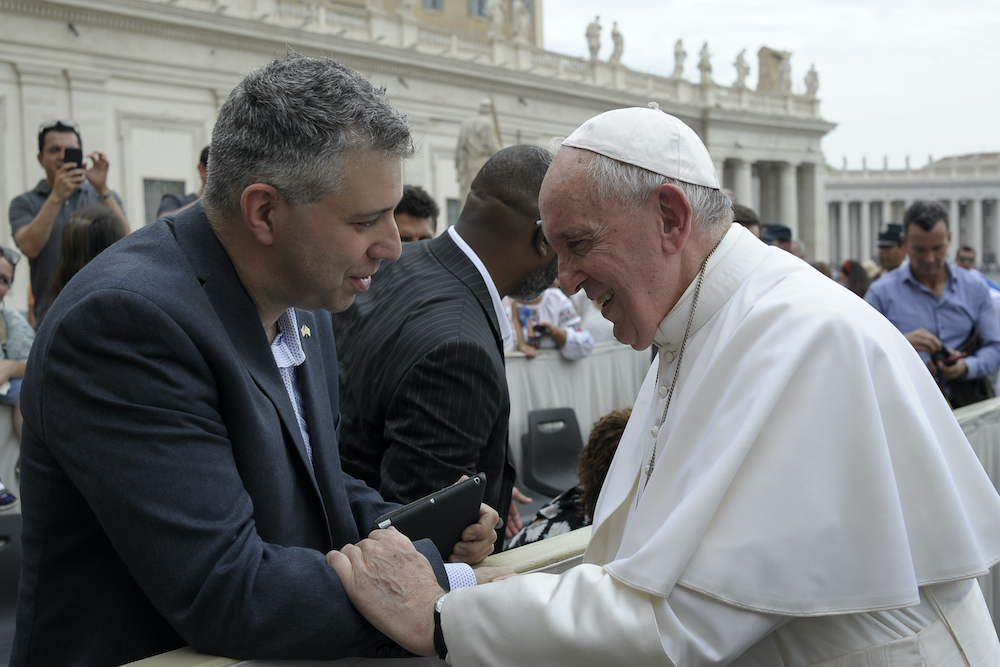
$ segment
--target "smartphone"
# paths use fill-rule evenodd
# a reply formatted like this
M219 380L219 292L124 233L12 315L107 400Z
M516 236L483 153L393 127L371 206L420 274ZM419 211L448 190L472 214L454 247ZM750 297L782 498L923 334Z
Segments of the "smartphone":
M77 168L83 168L85 165L82 150L81 148L64 148L64 163L75 163Z
M386 529L393 526L413 541L426 538L431 539L445 561L453 552L454 545L460 541L465 528L479 521L479 512L486 486L486 474L481 472L474 476L440 490L379 517L371 529Z

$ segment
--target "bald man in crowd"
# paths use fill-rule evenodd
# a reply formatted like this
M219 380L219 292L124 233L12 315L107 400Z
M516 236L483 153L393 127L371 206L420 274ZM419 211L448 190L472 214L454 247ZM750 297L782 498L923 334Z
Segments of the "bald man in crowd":
M507 295L520 300L536 299L557 276L556 256L539 226L538 193L552 155L543 149L523 145L506 148L489 158L473 181L471 191L457 224L431 242L405 245L400 259L383 267L372 279L371 290L358 296L353 306L333 319L340 363L342 423L341 457L344 470L396 502L410 502L457 480L464 474L487 473L485 503L500 510L502 519L510 503L514 475L507 459L509 404L502 345L512 334L500 300Z
M403 645L420 654L448 656L453 667L525 665L712 665L994 667L1000 663L1000 645L976 578L1000 559L1000 499L936 385L912 347L888 321L862 301L780 248L767 246L734 221L730 199L721 193L713 159L692 129L656 108L611 110L586 122L566 139L547 174L539 199L544 233L558 253L560 284L569 294L581 288L600 305L618 340L642 351L655 342L660 350L643 384L594 511L593 534L582 563L558 575L535 573L445 593L402 535L385 530L327 556L361 613Z

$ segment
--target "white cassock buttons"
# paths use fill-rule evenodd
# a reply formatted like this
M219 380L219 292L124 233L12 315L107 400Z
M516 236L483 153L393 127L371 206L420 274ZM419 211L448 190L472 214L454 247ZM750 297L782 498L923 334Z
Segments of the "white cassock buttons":
M667 362L671 362L675 359L676 355L677 354L672 351L666 351L662 352L664 358Z
M667 396L668 392L668 388L665 386L661 385L658 390L659 395L661 398L665 398Z
M659 426L654 426L650 429L651 437L656 438L658 434L659 428Z

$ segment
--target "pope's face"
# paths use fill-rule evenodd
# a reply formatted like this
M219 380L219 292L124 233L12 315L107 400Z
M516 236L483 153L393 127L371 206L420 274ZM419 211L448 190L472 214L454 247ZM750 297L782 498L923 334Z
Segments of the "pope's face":
M645 349L650 345L660 322L673 304L664 303L664 294L655 286L662 285L662 270L664 263L656 221L648 206L635 214L616 202L598 202L586 171L587 157L578 149L562 148L553 161L542 185L539 201L544 233L558 254L560 285L565 293L572 294L583 288L590 299L597 301L605 318L613 322L616 339L637 349Z
M285 301L301 308L324 309L333 312L343 311L351 305L356 294L367 290L382 259L396 260L401 252L400 239L392 212L402 196L401 162L399 158L368 155L347 155L342 164L344 178L341 188L315 203L294 207L280 241L280 272L285 288Z

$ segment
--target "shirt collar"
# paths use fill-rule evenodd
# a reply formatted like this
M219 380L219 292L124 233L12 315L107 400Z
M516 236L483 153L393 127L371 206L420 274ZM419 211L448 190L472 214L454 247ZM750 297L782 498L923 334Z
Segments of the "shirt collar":
M497 318L501 340L506 343L513 333L499 294L494 282L486 268L477 255L452 226L447 230L452 239L473 263L480 273L488 289Z
M294 308L289 308L277 319L278 333L270 346L276 365L280 368L302 365L305 359L305 355L301 345L296 316Z
M709 258L705 270L705 275L691 329L691 335L698 331L729 299L764 258L769 249L741 225L734 223ZM674 306L660 324L654 337L657 347L676 352L680 346L686 328L697 279L697 275ZM787 251L774 249L779 252Z
M930 294L934 294L931 289L917 279L913 274L911 264L908 262L898 267L904 270L903 281L908 282L917 287L922 289ZM945 285L946 290L950 288L954 288L957 282L956 271L956 267L952 264L946 261L945 263L946 271L948 276Z

